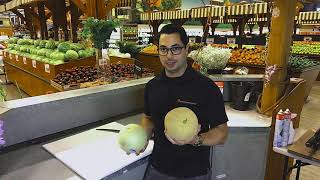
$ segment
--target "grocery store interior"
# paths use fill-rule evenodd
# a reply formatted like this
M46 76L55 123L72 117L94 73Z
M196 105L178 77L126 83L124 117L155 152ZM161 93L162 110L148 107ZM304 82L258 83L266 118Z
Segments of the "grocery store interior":
M320 178L320 2L316 0L138 0L0 0L0 180L66 180L97 179L136 180L143 179L153 147L151 139L145 151L138 156L134 154L127 155L117 141L119 130L125 129L129 123L139 124L143 114L145 85L164 70L160 61L157 43L159 31L168 23L184 27L189 38L187 63L193 68L211 79L218 87L222 93L227 116L229 133L227 141L222 145L213 146L211 151L212 171L211 179L228 180L316 180Z

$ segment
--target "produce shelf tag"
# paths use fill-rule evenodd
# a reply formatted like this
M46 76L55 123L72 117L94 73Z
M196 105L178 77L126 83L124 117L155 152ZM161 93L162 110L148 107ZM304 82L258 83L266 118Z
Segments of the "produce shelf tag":
M214 44L214 38L207 38L206 41L207 44Z
M49 64L45 64L44 69L45 67L45 72L50 73L50 65Z
M23 57L23 64L27 65L27 62L26 57Z
M312 41L312 37L304 37L304 39L303 40L307 42L308 42Z
M6 52L3 52L3 56L6 57L7 57Z
M19 57L20 56L16 55L15 56L16 61L19 61Z
M9 53L9 58L12 59L12 55L13 54Z
M32 60L32 65L35 69L36 67L36 60Z
M227 44L236 44L236 39L234 38L227 38Z
M248 92L245 97L244 100L246 102L248 102L250 98L251 94L251 92Z

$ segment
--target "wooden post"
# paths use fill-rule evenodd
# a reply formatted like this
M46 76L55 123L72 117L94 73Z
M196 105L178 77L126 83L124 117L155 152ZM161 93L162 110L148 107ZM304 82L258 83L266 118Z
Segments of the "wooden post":
M152 20L154 21L150 21L150 23L152 27L152 31L154 39L154 44L156 44L157 46L158 42L158 33L159 27L163 21L164 20Z
M32 39L36 39L36 37L35 30L33 24L33 19L31 14L30 13L30 8L29 10L27 6L25 9L24 7L25 19L26 23L26 27L30 32L31 37Z
M268 49L268 58L266 64L269 65L273 65L275 64L282 69L280 69L274 73L270 84L268 84L264 87L261 100L261 111L263 112L276 103L279 98L283 95L284 91L284 83L286 79L287 72L287 64L289 56L290 50L290 45L292 40L292 36L295 13L296 4L296 0L274 0L273 9L273 15L271 23L271 28ZM275 153L272 153L272 147L269 151L268 156L265 176L265 180L269 180L280 179L282 174L283 166L283 159L276 157ZM269 135L273 137L273 134Z
M177 26L181 26L188 20L186 19L174 19L170 20L172 24L176 25Z
M78 18L79 20L80 14L79 9L71 0L70 2L70 6L71 22L71 27L72 41L74 42L78 42L77 35L77 29L79 21Z
M66 9L66 5L65 0L57 0L53 1L48 1L48 6L46 7L49 7L52 13L53 25L54 34L54 38L55 40L59 40L59 36L58 31L59 31L59 27L63 27L62 28L64 32L64 39L67 40L68 40L68 31L67 26Z
M254 26L256 25L254 24L248 24L248 26L250 30L250 34L252 34Z
M215 33L216 27L219 25L216 23L212 23L211 26L212 35L216 34Z
M265 22L258 22L259 30L259 34L262 35L264 26L265 26Z
M206 42L207 36L208 38L209 28L211 28L207 26L208 20L208 18L202 18L201 21L203 28L203 37L201 38L202 42Z
M88 17L93 17L99 19L105 19L106 15L106 8L105 1L103 0L88 0L87 3L87 13ZM113 5L115 0L110 1L112 2L109 1L110 4L107 4L111 6ZM116 1L114 6L115 6L117 2Z
M238 27L238 23L231 23L231 24L233 28L233 35L236 36L236 34Z
M41 35L41 39L48 39L48 34L46 20L45 15L45 11L44 7L45 7L43 2L38 2L38 12L40 21Z

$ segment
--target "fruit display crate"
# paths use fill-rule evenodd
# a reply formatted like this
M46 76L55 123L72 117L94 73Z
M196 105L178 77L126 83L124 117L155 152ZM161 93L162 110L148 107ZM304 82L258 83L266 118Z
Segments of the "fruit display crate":
M50 82L51 86L52 86L58 90L61 91L65 91L78 89L80 88L80 84L66 85L63 86L59 84L52 80L50 80Z
M4 55L4 61L6 61L26 71L36 75L45 79L49 81L55 77L55 76L61 72L65 71L66 69L70 69L74 67L85 66L95 66L96 64L96 60L95 56L70 61L63 64L55 65L50 64L34 60L21 56L9 53L10 52L4 52L3 57Z

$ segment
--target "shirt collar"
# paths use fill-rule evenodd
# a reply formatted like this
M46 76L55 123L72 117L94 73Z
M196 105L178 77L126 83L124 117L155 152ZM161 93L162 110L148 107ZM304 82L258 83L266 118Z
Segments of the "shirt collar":
M184 82L192 80L196 72L195 71L192 67L192 66L188 64L186 69L183 75L179 77L172 78L167 76L164 69L161 72L158 76L157 79L160 80L169 81L180 82Z

